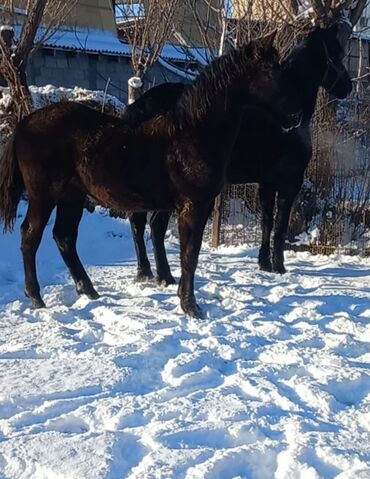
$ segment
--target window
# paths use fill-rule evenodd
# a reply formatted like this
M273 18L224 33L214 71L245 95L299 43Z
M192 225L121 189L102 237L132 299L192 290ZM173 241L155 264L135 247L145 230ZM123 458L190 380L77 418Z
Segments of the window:
M142 2L132 1L127 0L126 2L122 2L116 1L115 4L115 14L117 22L123 22L128 21L132 19L144 17L144 5Z

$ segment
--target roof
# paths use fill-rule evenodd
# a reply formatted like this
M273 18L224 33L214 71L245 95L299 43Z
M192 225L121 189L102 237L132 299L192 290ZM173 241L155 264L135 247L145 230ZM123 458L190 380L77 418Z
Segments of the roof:
M62 49L121 56L131 56L131 47L128 43L120 41L116 34L110 31L82 29L60 29L46 36L42 42L42 46L51 48ZM194 59L202 60L207 63L207 54L205 48L193 48L185 49L181 46L168 44L164 46L161 56L166 59L185 62ZM39 27L36 40L42 39L45 34L45 27ZM16 25L15 30L15 35L19 38L21 27Z
M42 42L42 45L49 47L98 53L101 53L126 56L130 55L131 50L129 45L120 41L115 33L110 31L82 29L61 29L56 31ZM40 28L36 37L41 38L45 32L43 28Z
M370 40L370 34L365 31L360 31L358 32L354 32L352 33L352 37L357 39L361 39L361 40L369 42Z

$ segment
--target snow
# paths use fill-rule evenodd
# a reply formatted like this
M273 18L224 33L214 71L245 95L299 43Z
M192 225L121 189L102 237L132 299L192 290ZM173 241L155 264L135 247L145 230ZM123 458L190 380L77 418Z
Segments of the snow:
M139 77L134 76L134 77L129 78L128 83L132 88L137 89L141 88L143 86L143 82L141 78Z
M40 41L44 47L65 49L115 55L126 56L131 56L131 46L127 43L120 41L115 31L80 28L75 27L71 29L65 28L56 30L50 33L46 31L44 27L39 27L36 37L36 41ZM204 64L207 60L207 49L202 47L185 47L180 45L166 44L162 50L161 56L166 59L182 61L187 61L191 58L196 58ZM15 26L15 34L18 39L21 33L21 26Z
M75 50L116 55L130 56L131 50L129 45L120 41L115 31L82 28L78 27L68 28L67 27L49 32L42 26L38 28L36 36L36 41L41 41L43 46L54 48L63 48ZM19 38L21 34L21 25L15 25L15 31L16 37Z
M201 65L207 65L209 61L208 62L209 49L202 47L191 47L182 45L170 44L165 44L162 50L161 57L165 59L171 59L181 61L188 61L192 59L196 59Z
M8 25L0 25L0 32L7 31L13 32L14 30L12 26Z
M89 105L96 104L104 105L105 112L119 116L125 107L123 103L114 96L102 91L89 90L79 87L70 88L58 87L51 85L40 86L42 87L33 86L29 86L32 99L33 106L36 110L50 104L63 101L68 101L85 102ZM0 117L7 108L11 101L11 96L7 87L0 87ZM0 155L6 140L6 125L0 123Z
M70 88L58 87L53 85L37 86L30 85L29 88L31 95L33 104L35 109L41 108L49 104L64 101L69 101L84 102L90 101L108 104L113 108L117 110L123 110L125 106L123 103L114 96L106 93L100 90L90 90L79 87ZM9 88L5 87L0 87L0 109L6 109L11 100Z
M191 81L195 80L196 76L196 73L190 70L180 69L182 68L177 67L165 60L161 57L159 57L157 61L161 65L169 71L186 80Z
M31 93L33 104L35 109L41 108L48 104L63 101L71 101L84 102L91 101L103 104L108 104L118 111L124 109L125 105L114 96L106 93L100 90L90 90L76 86L73 88L57 87L53 85L46 85L44 86L30 86L29 88Z
M369 479L370 469L370 259L337 255L328 257L288 252L286 262L289 272L283 276L259 272L256 266L256 251L243 247L223 247L216 251L203 244L196 279L196 294L206 313L206 320L195 320L184 316L180 309L175 286L164 288L153 283L135 284L135 261L128 223L105 215L102 211L92 214L85 213L80 229L79 250L101 298L95 301L77 296L51 237L52 219L46 229L38 257L39 278L48 309L33 311L23 296L23 275L19 246L19 226L26 207L22 203L14 234L0 236L0 477L15 479L99 479L178 479L322 479ZM170 263L175 276L179 277L178 240L170 233L167 239Z

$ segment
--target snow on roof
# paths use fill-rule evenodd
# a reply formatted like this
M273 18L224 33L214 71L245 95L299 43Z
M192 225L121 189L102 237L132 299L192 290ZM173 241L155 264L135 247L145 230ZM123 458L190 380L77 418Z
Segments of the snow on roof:
M368 42L370 42L370 34L364 31L356 31L352 33L353 38L361 39L362 40Z
M128 44L122 43L114 33L110 31L81 29L60 29L56 31L42 42L44 46L67 49L78 50L82 50L88 52L92 52L119 55L130 55L130 48ZM40 28L38 34L38 38L42 38L44 32L42 28Z
M55 48L84 51L92 53L99 53L126 56L131 56L131 46L127 43L121 42L114 32L99 30L91 30L78 28L72 29L60 29L47 36L45 40L42 39L45 34L45 28L40 27L36 36L36 40L42 40L42 46ZM185 47L168 44L164 46L161 57L168 59L179 61L188 61L194 58L203 58L207 63L207 54L205 48L192 48L186 49ZM15 28L16 38L20 36L21 26Z
M196 59L203 64L207 64L208 60L207 49L203 48L188 48L183 46L171 44L166 44L163 48L161 56L165 58L170 59L182 61L188 61L192 59Z

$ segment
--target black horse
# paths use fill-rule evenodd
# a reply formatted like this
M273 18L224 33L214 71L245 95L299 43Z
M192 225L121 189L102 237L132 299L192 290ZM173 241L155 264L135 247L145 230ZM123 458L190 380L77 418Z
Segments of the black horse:
M215 198L225 184L225 172L245 106L266 97L278 97L279 56L272 46L274 34L235 50L212 62L182 94L171 112L147 122L137 128L131 128L122 120L101 113L81 105L67 102L51 105L33 113L20 122L8 144L0 165L0 216L7 230L13 226L18 204L22 194L26 190L29 203L27 213L21 228L23 257L25 272L25 293L32 301L33 307L44 307L37 278L35 257L46 224L52 211L56 206L56 218L53 234L61 254L75 282L77 291L96 299L97 294L77 255L76 240L84 203L87 193L104 206L118 211L177 210L181 250L182 273L179 294L183 310L191 316L202 317L194 295L194 277L204 228Z
M305 170L312 154L310 124L320 86L336 98L344 98L350 93L352 86L350 78L343 64L344 52L338 39L338 25L329 28L313 30L299 46L295 48L283 64L280 85L281 94L299 119L298 125L289 131L285 129L280 115L268 104L249 106L245 111L227 170L227 181L232 184L247 183L259 183L259 193L262 212L262 243L259 253L259 265L262 270L284 273L284 246L292 204L301 187ZM133 123L147 120L159 113L171 108L185 88L183 84L175 83L161 85L148 91L136 102L127 108L125 114L126 120ZM167 260L164 245L164 238L170 216L170 212L154 212L150 219L152 241L156 264L158 280L166 284L174 283ZM131 224L138 262L137 280L146 280L153 277L143 238L146 224L146 213L135 213L129 216ZM272 257L270 251L270 241L276 198L277 202Z

